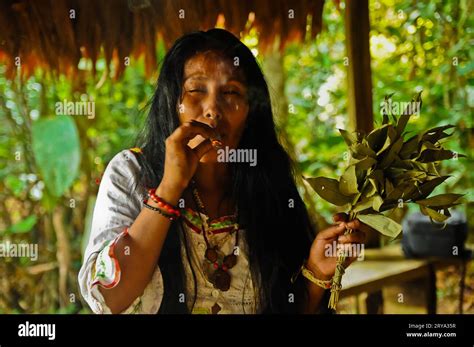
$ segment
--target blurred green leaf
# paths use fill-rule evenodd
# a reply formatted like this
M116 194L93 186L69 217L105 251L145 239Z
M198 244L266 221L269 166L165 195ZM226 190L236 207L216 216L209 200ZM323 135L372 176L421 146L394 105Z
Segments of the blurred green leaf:
M32 215L12 225L8 228L5 230L5 234L18 234L30 232L37 222L37 217L34 215Z
M32 135L32 146L36 162L43 177L47 189L54 197L60 197L72 184L79 172L80 156L80 146L78 132L75 124L73 120L70 116L59 116L55 118L40 120L33 124Z
M13 175L8 175L5 179L5 185L12 191L15 196L19 196L24 190L26 187L26 182L25 182L18 177Z

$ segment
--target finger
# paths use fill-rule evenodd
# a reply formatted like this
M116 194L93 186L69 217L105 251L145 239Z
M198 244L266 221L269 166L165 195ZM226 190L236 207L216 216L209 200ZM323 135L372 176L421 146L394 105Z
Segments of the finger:
M346 227L345 223L341 222L340 224L333 226L330 227L318 233L317 238L326 240L328 239L332 239L336 238L344 233L346 229Z
M336 222L343 221L341 222L346 222L348 218L348 215L345 213L337 213L333 215L333 221Z
M206 139L210 139L216 136L215 134L215 130L211 127L200 124L200 125L189 122L184 123L178 128L175 131L171 136L173 140L181 143L186 144L192 139L198 135L200 135Z
M358 230L346 235L342 235L338 237L338 242L341 243L362 243L365 241L366 237L366 233L360 230Z
M219 133L216 128L217 127L213 127L205 123L192 119L191 122L192 125L200 127L204 129L210 129L212 134L212 139L216 139L220 141L221 139L221 137Z
M210 140L207 139L201 143L193 149L199 159L200 159L208 152L212 149L214 148Z
M347 225L348 228L353 229L360 230L365 232L369 232L370 229L371 231L371 227L370 227L356 219L355 219L348 222Z

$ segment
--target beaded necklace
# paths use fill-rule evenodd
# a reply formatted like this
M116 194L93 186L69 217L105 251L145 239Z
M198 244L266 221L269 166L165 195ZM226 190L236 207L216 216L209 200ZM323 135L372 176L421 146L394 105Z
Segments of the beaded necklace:
M199 210L198 213L201 219L201 227L206 245L205 258L212 266L214 270L209 276L209 281L213 284L215 288L224 291L228 291L230 287L231 277L228 270L234 267L237 262L237 257L234 253L235 247L238 247L239 237L239 228L238 223L234 224L234 231L236 235L235 240L235 246L231 253L225 256L220 250L217 244L212 246L208 239L208 233L211 235L207 221L209 215L206 212L205 207L199 195L195 182L192 180L192 192L195 203Z

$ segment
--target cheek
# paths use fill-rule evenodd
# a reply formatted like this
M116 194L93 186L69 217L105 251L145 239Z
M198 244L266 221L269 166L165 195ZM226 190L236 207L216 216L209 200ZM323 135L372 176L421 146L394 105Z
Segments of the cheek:
M201 106L200 102L192 99L194 98L184 97L180 104L178 104L178 113L181 123L197 118L202 112L201 111Z
M248 104L241 102L242 103L237 103L233 105L231 112L229 112L230 117L228 117L229 124L232 130L232 136L238 141L242 134L248 117L248 113L249 109Z
M236 128L243 128L246 122L248 116L249 108L248 104L245 102L242 102L234 104L233 111L233 115L232 119Z

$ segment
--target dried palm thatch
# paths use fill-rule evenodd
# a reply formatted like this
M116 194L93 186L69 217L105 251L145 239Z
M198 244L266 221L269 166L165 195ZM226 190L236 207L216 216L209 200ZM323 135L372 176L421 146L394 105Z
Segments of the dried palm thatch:
M281 50L287 43L315 37L321 29L324 0L255 0L251 1L223 0L124 0L106 1L84 0L2 0L0 4L0 63L5 64L7 78L13 78L16 74L19 66L21 77L29 77L36 68L42 68L57 74L64 74L70 77L77 77L79 60L84 57L90 59L95 74L95 62L103 53L108 67L113 66L116 78L122 74L127 64L123 63L126 57L145 56L145 72L149 77L157 68L156 46L158 38L164 41L165 47L169 47L178 37L187 32L212 28L218 24L237 35L243 35L254 27L259 34L259 50L265 52L276 43Z

